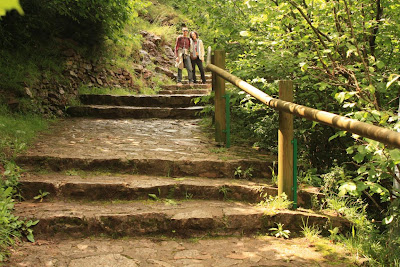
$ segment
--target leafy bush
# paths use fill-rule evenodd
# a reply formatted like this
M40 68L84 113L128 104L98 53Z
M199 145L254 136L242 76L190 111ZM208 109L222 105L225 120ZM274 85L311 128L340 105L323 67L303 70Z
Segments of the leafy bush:
M2 1L0 4L0 16L1 16L5 15L7 11L15 9L20 13L23 13L23 11L20 5L18 0L5 0L7 1Z
M0 35L2 38L1 46L6 47L13 47L16 43L17 45L32 46L31 42L57 37L62 38L70 38L85 44L95 45L102 42L107 38L115 40L127 22L138 15L137 10L145 6L147 2L136 0L125 0L107 1L85 0L80 1L70 0L66 1L60 0L21 0L21 6L25 12L25 16L21 16L15 12L9 12L3 19L0 24Z
M13 245L17 238L26 237L29 241L34 242L33 232L31 227L38 223L38 221L23 221L12 214L15 202L20 196L18 190L18 183L21 173L21 169L12 161L17 153L20 153L26 149L29 143L37 133L39 131L44 130L47 126L49 122L36 115L22 114L14 114L8 111L5 106L0 105L0 136L2 137L0 140L0 227L0 262L4 260L7 255L9 246Z

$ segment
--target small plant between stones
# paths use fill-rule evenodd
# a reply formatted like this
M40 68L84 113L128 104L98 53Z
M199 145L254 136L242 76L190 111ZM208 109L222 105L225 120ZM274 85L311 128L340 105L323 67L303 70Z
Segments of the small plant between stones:
M265 199L258 204L260 206L267 207L272 210L277 210L288 209L292 206L293 202L289 200L288 199L287 195L285 193L281 193L283 194L279 196L271 196L266 193L261 196Z
M77 170L71 169L72 170L68 170L64 173L68 176L78 176L79 174Z
M238 166L235 170L234 174L235 178L241 179L245 179L247 180L252 178L253 177L253 173L254 169L251 167L245 170L242 170L241 166Z
M288 230L284 230L283 228L284 224L278 223L276 223L276 227L270 228L269 230L271 231L271 235L273 235L278 238L282 238L281 237L285 239L285 238L288 239L290 235L290 231Z
M322 231L315 225L310 226L308 222L308 218L309 220L308 216L306 222L302 217L302 231L301 231L304 236L305 237L309 240L312 241L318 239Z
M228 187L224 185L219 188L219 193L222 193L223 194L223 198L224 200L228 200L229 199L228 194L230 193L231 189Z
M271 179L272 183L276 186L278 185L278 176L276 172L275 173L276 166L276 162L274 161L272 166L269 166L269 167L271 171Z
M39 190L39 194L33 198L36 200L39 200L39 202L43 202L43 200L46 196L50 194L49 192L45 191Z
M224 147L221 147L217 148L212 148L211 147L210 152L218 154L221 153L225 153L227 150L228 149Z
M158 196L155 194L150 194L152 193L148 194L148 195L150 199L155 201L159 201L161 200L160 196L161 198L161 190L162 189L158 188Z
M335 242L340 240L339 232L339 228L337 227L332 228L334 229L330 229L328 230L330 234L329 238L332 242L336 243Z
M185 193L185 199L188 200L192 199L194 195L193 194L188 192L187 190Z

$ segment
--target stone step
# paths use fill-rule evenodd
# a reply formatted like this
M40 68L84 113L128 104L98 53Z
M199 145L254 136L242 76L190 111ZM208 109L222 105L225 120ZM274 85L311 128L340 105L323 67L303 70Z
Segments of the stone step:
M179 95L130 95L126 96L110 95L80 95L79 97L83 105L97 105L120 106L126 106L149 107L184 107L195 106L194 99L203 96L202 94L183 94Z
M37 174L25 174L20 180L20 194L26 200L33 200L38 195L40 190L50 193L45 199L60 199L85 200L93 201L106 200L144 200L149 199L149 194L153 194L160 198L186 199L221 200L228 200L245 201L251 203L258 203L268 197L277 195L277 188L265 183L265 180L257 180L251 181L235 179L234 180L220 179L208 179L197 177L174 178L154 176L126 175L111 175L91 173L86 173L81 175L75 174L69 175L57 173ZM315 193L315 188L299 189L298 202L298 206L306 208L311 207L311 197L319 198L321 194Z
M173 84L171 85L163 85L160 87L164 90L179 90L196 89L210 89L212 88L211 84L183 84L181 85Z
M97 170L153 175L172 176L193 176L197 177L224 178L234 177L236 172L238 176L252 178L270 177L271 173L270 167L276 159L275 155L261 153L249 147L232 146L228 149L220 146L205 134L199 119L122 119L116 120L88 118L69 118L58 121L50 126L49 130L40 134L34 143L25 153L18 156L17 162L31 169L44 169L57 171L70 169Z
M201 83L201 78L199 82L198 80L197 83L191 83L193 85L203 85L205 84ZM190 81L184 80L180 83L182 83L182 85L186 85L190 83L189 82ZM206 80L206 81L205 85L209 85L207 84L211 85L212 84L212 80L210 79L211 80Z
M131 118L135 119L150 118L170 119L179 118L195 118L200 116L199 113L204 108L200 106L171 108L165 107L142 107L120 106L92 105L83 105L81 106L73 106L68 108L67 112L70 116L77 117L91 117L112 119L119 118Z
M326 231L338 226L343 232L349 228L349 223L343 219L315 213L305 210L290 211L286 210L279 210L250 204L224 201L206 201L198 200L186 201L157 201L95 202L26 202L15 204L15 215L27 220L40 220L38 224L33 228L36 238L42 238L48 236L57 236L80 237L96 235L109 235L115 237L151 235L160 234L168 236L175 236L190 237L207 235L211 236L254 233L259 232L266 232L278 222L284 224L284 228L291 231L292 236L300 233L303 223L307 221L309 226L316 225Z
M211 89L185 89L173 90L169 90L163 89L158 92L159 94L168 95L172 95L189 94L199 94L205 96L203 95L208 95L211 93Z
M194 99L203 96L202 94L195 94L185 95L131 95L127 96L107 95L80 95L80 100L82 104L87 105L97 105L120 106L129 106L152 107L184 107L195 106Z
M205 76L206 80L211 80L212 78L212 74L210 73L205 73ZM199 81L201 81L201 76L200 74L197 70L196 68L196 79ZM181 76L183 77L183 79L187 79L188 77L187 73L186 75ZM175 76L175 79L177 79L177 73L173 76Z
M34 267L50 266L59 267L106 267L169 267L182 266L201 267L205 266L214 267L226 267L230 266L241 267L269 266L282 267L294 266L311 267L368 266L368 260L364 258L349 252L343 245L331 243L324 240L318 241L317 246L313 240L301 237L297 238L284 239L265 235L259 235L248 237L238 236L219 238L204 236L200 238L192 239L170 238L162 236L150 237L127 237L120 239L99 236L82 239L60 238L52 238L48 240L38 240L34 243L28 242L19 242L17 246L13 246L13 253L5 265L15 267L19 266Z
M251 176L257 178L269 178L271 175L270 166L272 166L272 162L254 159L219 160L197 159L166 159L161 157L157 158L142 158L98 157L97 158L80 156L78 157L69 157L61 155L41 154L43 155L22 155L17 157L16 162L25 168L31 171L60 171L75 170L94 171L115 172L148 175L160 175L170 177L184 177L188 176L214 178L234 178L238 168L245 170L251 169Z

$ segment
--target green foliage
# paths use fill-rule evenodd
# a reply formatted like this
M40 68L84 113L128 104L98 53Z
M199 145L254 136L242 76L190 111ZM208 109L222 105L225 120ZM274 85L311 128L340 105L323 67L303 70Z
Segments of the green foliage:
M194 196L193 193L189 193L188 191L185 191L185 199L187 200L191 200L193 197Z
M39 202L43 202L43 200L46 196L50 194L49 192L45 191L39 190L39 194L33 198L35 199L33 200L39 200Z
M400 54L400 37L399 33L400 5L397 1L310 1L290 0L286 1L254 0L249 1L169 0L175 7L187 12L199 25L201 33L208 34L203 40L215 48L224 48L227 52L227 69L272 96L277 96L276 84L272 81L279 79L292 79L295 85L295 102L308 106L340 114L362 121L398 131L400 124L397 117L399 81L398 65ZM344 207L354 201L369 202L368 216L378 221L394 218L398 211L390 209L400 193L392 187L395 176L395 165L400 162L400 152L377 142L302 120L295 120L295 135L299 142L299 150L303 181L318 186L324 186L324 191L334 195L330 205L338 205L344 201L343 213L348 211ZM232 132L264 149L276 152L277 115L258 103L252 97L244 95L233 96L232 109ZM394 253L383 252L390 248L375 231L386 237L386 227L366 227L362 234L372 239L363 242L375 245L382 255L391 255L385 259L376 253L377 261L386 266L394 265L394 258L389 259ZM389 210L393 214L385 217Z
M289 200L288 199L287 195L284 193L280 196L271 196L266 193L262 195L263 199L258 205L261 206L266 207L270 210L272 211L277 210L290 209L288 208L292 207L293 202Z
M288 230L284 230L283 228L284 224L278 223L276 223L276 225L277 227L270 228L269 230L271 231L271 235L273 235L278 238L283 237L281 238L288 239L290 235L290 231Z
M220 193L223 195L223 199L226 200L230 199L229 198L229 194L231 193L231 189L228 187L224 185L220 187L219 189L219 193Z
M254 171L252 167L247 168L246 170L242 170L241 166L238 166L235 170L234 175L236 178L241 179L251 179L253 175L253 171Z
M334 229L330 229L328 230L330 234L330 237L329 237L331 241L338 241L339 237L338 238L339 228L337 227L332 228Z
M42 77L46 77L51 82L62 81L61 74L63 66L62 60L58 54L59 50L53 42L41 45L40 47L28 47L17 52L4 49L0 49L0 56L2 59L0 62L0 82L2 89L9 93L10 91L14 95L21 96L25 94L24 87L31 87L39 81Z
M19 0L3 0L0 4L0 16L4 16L5 15L7 11L15 9L21 14L23 14L23 11L20 5Z
M215 96L214 92L212 92L210 93L212 94L194 98L193 102L197 105L197 104L201 104L204 108L203 109L200 113L206 117L213 117L214 115L215 110L214 109L214 96Z
M301 170L299 171L298 180L301 183L308 184L314 186L321 186L322 182L322 180L317 173L317 172L316 168L312 168L305 170Z
M302 233L308 240L312 241L318 238L322 231L315 225L310 226L308 223L308 216L306 221L305 222L302 218Z
M18 97L25 94L24 87L33 87L44 78L51 83L57 82L69 86L69 81L65 79L62 72L65 65L65 58L60 52L72 48L85 57L110 62L117 67L129 65L127 69L132 70L132 59L139 60L140 56L138 52L141 47L141 36L137 30L132 31L132 26L138 22L138 11L148 6L151 2L135 0L101 1L86 0L80 1L70 0L66 1L40 0L22 0L21 4L26 14L21 16L15 12L9 12L0 21L0 74L0 83L3 90L11 92ZM30 108L40 110L40 106Z
M345 236L339 233L338 229L333 228L329 230L331 240L343 243L353 250L357 253L362 253L369 258L369 262L371 266L396 266L395 263L400 261L400 253L398 248L400 237L400 227L398 215L399 203L398 199L392 202L388 212L385 214L386 218L379 222L373 219L368 218L367 210L368 206L360 199L337 197L332 196L326 199L326 208L334 210L340 215L348 219L353 224L350 235Z
M0 140L0 159L3 160L23 151L27 148L27 144L33 139L37 132L43 130L47 128L49 121L44 119L38 115L26 114L25 115L21 114L10 113L5 106L0 105L0 136L2 137Z
M148 194L149 198L150 199L156 201L160 201L160 198L155 194Z
M13 164L9 162L9 163L5 165L5 172L1 175L0 184L0 263L8 256L8 248L15 243L15 239L25 236L29 241L34 242L33 231L31 227L37 224L39 221L23 221L12 214L14 207L15 200L14 199L16 193L17 195L16 187L20 173L17 171L17 167Z
M8 254L8 247L14 244L15 240L22 237L26 237L29 241L34 242L33 232L31 228L39 222L37 221L23 221L12 214L14 207L15 199L20 197L17 186L22 171L12 160L15 155L25 150L37 132L46 129L49 122L38 116L30 114L18 114L12 113L4 106L0 105L0 137L0 166L4 166L4 172L0 173L0 262L4 260Z
M138 16L138 10L147 6L148 1L130 0L102 1L84 0L80 1L70 0L66 1L62 0L22 0L21 5L25 12L25 16L20 16L14 13L7 14L0 25L0 35L4 36L2 44L10 47L16 40L18 45L30 45L31 42L36 42L40 37L43 41L46 38L70 38L85 44L97 45L102 42L107 38L116 41L125 26L125 24ZM27 41L27 43L20 42Z
M274 161L272 166L269 166L269 167L271 171L271 179L272 183L276 186L278 185L278 175L276 171L277 169L277 165L276 161Z
M148 194L149 198L150 199L156 201L160 201L161 199L161 189L159 188L156 190L158 191L158 195L156 194L150 193Z

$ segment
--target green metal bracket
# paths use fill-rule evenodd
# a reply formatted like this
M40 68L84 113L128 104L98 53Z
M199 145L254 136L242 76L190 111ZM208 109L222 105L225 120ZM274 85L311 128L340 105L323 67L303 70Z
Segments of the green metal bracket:
M222 97L225 98L225 104L226 122L226 129L223 131L226 135L226 147L229 148L231 144L230 135L230 99L230 94L227 93Z
M292 141L293 147L293 189L292 187L293 193L293 209L296 210L297 208L298 203L297 202L297 139L293 139Z

